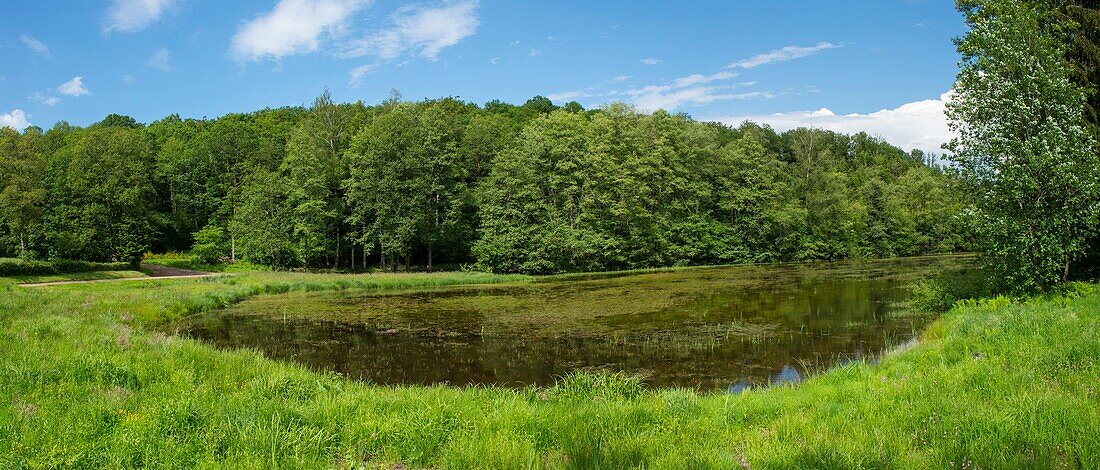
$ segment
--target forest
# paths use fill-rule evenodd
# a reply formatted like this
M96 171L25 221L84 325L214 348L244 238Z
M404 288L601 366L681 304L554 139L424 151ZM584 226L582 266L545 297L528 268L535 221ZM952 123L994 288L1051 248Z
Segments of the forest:
M135 262L147 252L188 251L207 262L244 260L277 268L384 269L430 269L438 265L535 274L693 265L905 256L956 251L968 246L967 221L959 191L932 156L902 150L867 134L846 135L802 128L783 133L748 122L734 128L661 111L647 115L621 103L587 111L574 101L560 108L542 96L518 106L496 101L480 106L452 98L404 103L397 92L380 105L334 103L326 90L311 106L270 109L209 119L183 119L174 115L146 125L116 114L83 129L61 122L50 129L0 130L0 256Z

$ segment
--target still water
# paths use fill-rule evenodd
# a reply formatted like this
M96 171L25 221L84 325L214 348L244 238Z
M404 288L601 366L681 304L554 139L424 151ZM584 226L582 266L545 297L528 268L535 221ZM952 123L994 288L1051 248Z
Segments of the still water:
M226 310L192 318L180 332L226 348L254 348L272 358L295 361L315 369L335 371L352 378L379 384L492 384L508 386L545 385L574 370L622 371L643 376L648 385L732 390L771 383L796 382L811 373L848 361L869 359L918 335L933 318L906 305L914 282L942 271L965 268L970 260L959 257L926 257L896 260L693 269L615 277L551 278L529 283L488 286L468 286L399 292L355 291L283 294L253 298Z

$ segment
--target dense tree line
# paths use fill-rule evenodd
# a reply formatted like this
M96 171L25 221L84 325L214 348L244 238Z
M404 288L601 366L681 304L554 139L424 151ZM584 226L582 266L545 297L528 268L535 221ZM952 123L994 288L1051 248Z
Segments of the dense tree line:
M953 251L967 246L969 220L955 183L920 152L907 153L867 134L847 135L804 128L780 134L750 122L735 128L663 112L644 114L622 104L589 111L574 102L560 108L540 96L518 106L495 101L479 106L451 98L404 103L397 94L377 106L333 103L326 91L309 107L271 109L210 119L167 118L145 125L116 114L83 129L62 122L50 129L0 130L0 255L114 261L136 261L145 251L188 250L206 260L246 260L279 267L382 268L467 264L494 271L542 273L697 264L901 256Z

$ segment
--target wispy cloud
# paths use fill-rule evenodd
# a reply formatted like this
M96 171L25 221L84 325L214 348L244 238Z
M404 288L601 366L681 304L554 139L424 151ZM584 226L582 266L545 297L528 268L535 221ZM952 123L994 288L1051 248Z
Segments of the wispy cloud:
M666 83L629 89L621 92L640 109L651 111L659 109L673 110L688 104L705 104L717 101L734 100L769 99L778 95L776 93L764 91L733 92L733 90L754 86L756 82L749 81L730 84L712 84L712 82L726 82L738 76L736 72L723 71L707 75L693 74L677 78Z
M36 92L31 95L27 97L29 99L43 105L52 107L57 104L61 100L58 97L49 95L40 92Z
M174 69L170 62L170 52L164 48L158 50L147 60L146 65L151 68L165 73L173 71Z
M602 84L577 90L558 92L547 95L552 101L561 102L585 98L598 98L610 101L626 101L645 111L655 111L659 109L674 110L687 105L698 105L727 100L752 100L773 98L782 94L770 91L742 91L757 84L755 81L728 82L740 74L730 71L720 71L712 74L693 74L656 84L624 89L611 89L603 91L610 84L625 82L633 77L625 75L617 76Z
M779 95L769 91L730 92L738 86L694 86L668 91L643 92L638 94L632 94L632 102L640 109L648 111L655 111L660 109L669 110L675 110L687 104L705 104L718 101L735 100L747 100L770 99Z
M825 107L816 111L800 111L774 114L754 115L721 116L710 119L732 125L738 125L746 120L770 125L779 131L784 131L800 127L820 128L845 133L865 132L882 137L888 142L906 149L919 149L929 153L942 153L941 145L953 138L944 113L945 103L951 98L951 92L947 92L935 99L931 99L907 103L897 107L885 109L867 114L855 114L838 115Z
M645 58L640 61L640 62L645 65L651 66L656 65L660 63L660 60L653 58Z
M319 49L323 39L327 36L337 36L347 28L347 23L351 15L370 4L367 0L280 0L272 10L242 25L231 40L231 55L239 61L257 61L268 58L278 60L285 56L314 52Z
M726 68L734 68L751 69L763 65L788 61L816 54L825 50L837 48L842 46L827 42L822 42L812 46L788 46L760 54L731 64Z
M722 80L728 80L737 77L739 74L732 72L720 72L710 75L694 74L678 78L674 81L673 86L680 88Z
M392 59L408 53L432 60L436 60L443 49L453 46L475 33L480 23L478 13L479 3L475 0L468 0L435 7L409 6L400 8L390 16L390 25L382 30L363 38L349 42L343 55L349 57L358 57L371 55L386 59Z
M75 97L92 94L85 85L81 76L77 76L69 81L59 86L57 90L61 94Z
M363 78L367 75L375 72L378 67L376 64L366 64L352 69L349 73L349 87L356 88L360 86Z
M0 127L9 127L18 131L23 131L26 127L30 126L30 122L28 120L28 116L20 109L14 109L11 111L0 115Z
M105 33L118 32L134 32L142 30L158 20L175 4L176 0L113 0L106 12L103 28Z
M54 60L54 57L48 47L43 43L34 37L26 35L22 35L20 39L35 56L49 60Z
M546 98L556 102L565 102L587 97L593 96L590 92L590 90L576 90L572 91L568 91L548 94Z

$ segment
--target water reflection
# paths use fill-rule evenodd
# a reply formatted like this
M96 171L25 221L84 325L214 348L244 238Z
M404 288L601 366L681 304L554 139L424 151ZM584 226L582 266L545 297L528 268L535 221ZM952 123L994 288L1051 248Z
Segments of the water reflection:
M384 384L493 384L511 386L552 383L556 378L580 368L622 371L644 375L649 385L742 391L754 385L798 382L809 372L877 354L885 348L906 342L931 319L927 316L906 311L902 304L913 281L934 272L964 265L966 260L950 257L878 262L707 269L611 278L505 286L461 287L396 294L357 292L288 294L252 299L228 310L196 318L184 328L188 334L227 348L256 347L270 357L296 361L320 370L333 370L357 379Z
M801 381L801 376L797 370L791 365L785 365L779 373L775 375L771 381L774 384L789 384Z

